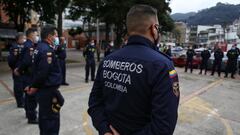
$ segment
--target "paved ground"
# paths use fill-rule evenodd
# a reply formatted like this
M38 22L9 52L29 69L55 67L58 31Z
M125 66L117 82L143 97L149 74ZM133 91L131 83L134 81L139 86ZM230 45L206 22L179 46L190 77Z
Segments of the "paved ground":
M238 75L236 80L230 79L218 78L217 76L213 77L209 75L198 75L196 69L193 74L188 73L184 73L182 68L177 68L180 77L181 95L181 104L179 110L179 117L177 126L174 134L177 135L240 135L240 106L239 108L240 100L240 78ZM92 82L88 83L89 84L84 83L84 62L82 57L82 53L74 50L69 50L68 53L69 57L69 61L67 73L67 79L70 84L68 87L60 87L66 102L61 113L61 126L60 135L97 135L96 131L93 128L89 117L86 112L89 93L92 86ZM16 108L15 102L11 92L12 86L11 74L6 63L2 62L0 64L0 135L35 135L39 134L38 126L34 125L28 125L27 121L24 117L24 110Z

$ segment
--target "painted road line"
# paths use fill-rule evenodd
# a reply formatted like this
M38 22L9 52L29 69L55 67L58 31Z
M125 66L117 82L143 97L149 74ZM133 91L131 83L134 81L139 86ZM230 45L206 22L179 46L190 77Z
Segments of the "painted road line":
M5 88L6 92L7 90L9 94L10 92L10 95L14 97L14 93L13 93L12 89L10 89L6 83L2 80L0 80L0 85L1 83L4 88Z
M218 79L220 80L215 81L212 83L204 87L199 89L200 90L197 90L191 94L186 96L183 96L185 97L181 99L180 104L181 106L181 104L186 102L193 98L194 97L201 95L206 92L210 90L212 90L210 89L218 85L220 85L223 81L223 79Z
M85 111L82 115L83 123L82 123L84 131L85 131L86 135L94 135L93 129L89 126L88 121L88 116L89 118L87 111Z

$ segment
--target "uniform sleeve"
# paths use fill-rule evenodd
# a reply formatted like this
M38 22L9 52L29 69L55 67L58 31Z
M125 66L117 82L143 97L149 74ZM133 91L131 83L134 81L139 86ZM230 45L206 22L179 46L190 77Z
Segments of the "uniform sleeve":
M15 47L11 47L9 52L8 59L8 64L11 69L14 70L16 66L17 60L18 50L19 49Z
M19 72L22 72L30 66L32 61L30 60L32 60L32 56L30 54L30 48L28 47L24 47L22 50L22 54L21 52L19 67L18 68Z
M103 84L101 75L102 71L101 66L103 64L100 64L94 84L91 92L90 95L88 104L89 106L88 112L92 119L93 124L96 129L98 130L100 135L102 135L108 132L112 133L111 132L110 125L105 115L104 109L104 105L103 100L104 100L103 95Z
M51 65L53 54L48 52L39 53L41 52L39 52L38 56L34 58L39 59L35 61L38 61L37 67L35 64L35 67L38 68L34 71L32 87L35 88L40 88L46 80L48 76L50 67Z
M177 113L179 101L179 95L177 96L174 94L173 89L172 80L169 75L169 69L167 65L163 66L157 66L161 68L161 71L156 74L155 77L155 81L156 79L152 92L152 97L151 106L152 110L151 119L150 123L147 125L141 130L133 134L134 135L172 135L174 131L177 120L178 115Z

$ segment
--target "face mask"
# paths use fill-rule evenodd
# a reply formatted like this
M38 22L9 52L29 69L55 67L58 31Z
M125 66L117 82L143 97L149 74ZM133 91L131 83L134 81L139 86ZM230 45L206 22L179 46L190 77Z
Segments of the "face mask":
M34 43L35 42L36 44L39 40L39 36L36 36L35 39Z
M26 39L23 39L23 43L26 42Z
M58 46L60 42L58 37L55 37L53 43L55 46Z
M91 43L92 46L94 46L94 43Z
M112 46L113 48L114 45L111 41L110 46Z

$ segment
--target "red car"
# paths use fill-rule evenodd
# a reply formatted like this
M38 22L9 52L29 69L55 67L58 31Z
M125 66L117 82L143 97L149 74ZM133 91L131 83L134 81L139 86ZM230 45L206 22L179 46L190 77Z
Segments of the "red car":
M174 54L172 55L172 59L174 63L175 66L184 67L186 63L186 54L182 54L184 53L180 54ZM195 55L193 61L193 66L194 68L198 68L201 63L201 56L197 53L196 57Z

